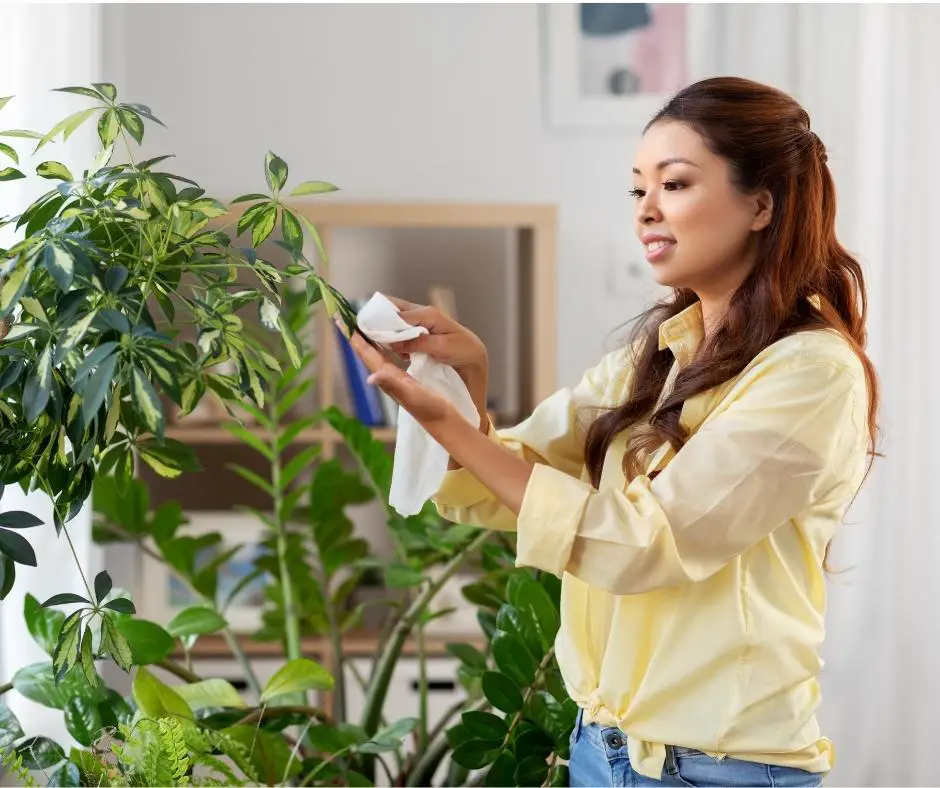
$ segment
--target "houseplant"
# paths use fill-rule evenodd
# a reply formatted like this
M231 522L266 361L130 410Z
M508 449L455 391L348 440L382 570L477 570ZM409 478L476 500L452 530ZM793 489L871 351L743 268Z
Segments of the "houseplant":
M342 600L357 576L338 584L324 546L358 560L368 558L347 528L342 508L370 493L386 501L391 459L362 426L333 410L308 417L329 419L361 463L358 476L317 461L314 450L282 463L282 450L306 422L281 420L283 404L304 386L299 373L312 361L299 336L298 308L318 304L351 325L352 309L303 255L304 230L317 242L317 230L282 204L288 165L271 152L263 167L270 194L249 194L233 202L250 202L234 230L251 235L251 246L238 248L227 231L209 226L229 211L188 178L159 170L166 157L136 162L130 140L142 141L145 121L159 122L144 105L119 103L114 85L63 88L95 103L43 134L15 129L1 138L35 145L34 154L95 118L103 153L78 178L53 159L38 163L35 174L58 184L16 216L4 220L23 236L0 256L0 317L5 335L0 352L0 482L44 491L54 502L54 528L68 540L68 523L96 485L104 502L99 524L118 538L156 537L157 551L204 599L178 620L151 623L136 616L133 602L113 587L107 572L45 602L27 597L24 613L31 633L52 659L19 670L0 692L16 691L63 711L69 731L85 748L69 752L45 737L28 736L0 703L0 750L5 764L25 780L46 769L49 784L367 783L377 772L376 754L393 753L399 782L425 785L444 756L453 752L452 784L470 779L469 769L485 769L489 784L537 784L564 780L563 760L573 712L557 673L551 646L557 622L558 588L555 579L513 569L511 547L461 527L445 529L429 510L414 518L388 517L400 549L399 560L382 568L386 582L406 590L368 683L366 708L360 721L344 721L342 673L332 676L300 653L304 628L322 628L342 661ZM106 503L146 500L133 465L144 461L159 474L174 477L197 468L191 448L165 437L164 399L187 413L209 392L252 413L271 440L258 446L253 434L231 427L270 461L270 478L253 480L272 492L271 549L257 566L272 578L266 630L284 643L285 663L273 680L257 688L263 705L246 710L231 685L198 677L170 654L203 634L222 631L250 677L250 667L212 592L220 564L196 568L195 546L178 535L180 512L137 505L129 511ZM440 725L430 726L426 717L383 720L390 676L407 637L420 638L436 583L426 575L432 565L452 570L471 553L479 553L487 574L463 591L477 605L488 648L454 644L467 696ZM34 551L10 526L37 523L0 521L0 598L13 587L16 563L35 563ZM105 658L134 673L134 690L128 699L103 684L96 665ZM258 252L277 229L291 264L279 269ZM245 310L257 310L259 320L280 339L273 344L245 330ZM0 180L24 178L18 150L4 141L0 154L11 159ZM333 688L331 709L307 705L308 691ZM321 194L335 188L319 180L295 186L292 194ZM320 571L301 604L296 589L311 564ZM186 679L188 687L175 691L159 680L161 667ZM324 479L348 491L346 498L316 495ZM403 757L402 740L417 738L417 756ZM183 314L195 338L161 327L178 325ZM312 480L298 490L290 483L309 471ZM286 280L300 284L303 297L290 295ZM302 536L288 524L296 518L307 522ZM124 147L126 160L115 164L115 145ZM234 363L235 375L218 371L224 362ZM78 605L66 617L58 605ZM356 572L376 568L360 560Z

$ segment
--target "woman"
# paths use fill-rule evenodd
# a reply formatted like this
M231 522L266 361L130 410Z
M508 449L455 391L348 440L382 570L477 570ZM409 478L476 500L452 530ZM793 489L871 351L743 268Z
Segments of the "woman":
M394 348L403 354L422 350L458 369L480 410L480 430L360 340L354 341L378 385L402 403L452 455L452 467L434 500L443 515L452 520L518 532L517 564L562 575L562 619L555 649L569 692L581 709L572 737L571 784L817 786L833 764L834 750L817 725L819 646L824 636L825 558L830 540L866 474L874 444L878 386L865 346L865 292L860 266L835 239L835 192L824 148L800 105L776 89L738 78L719 78L696 83L677 94L646 127L634 166L635 226L656 280L674 293L646 313L628 347L606 355L575 387L552 394L520 426L496 432L486 417L487 354L478 337L430 308L401 303L405 320L428 327L430 334Z

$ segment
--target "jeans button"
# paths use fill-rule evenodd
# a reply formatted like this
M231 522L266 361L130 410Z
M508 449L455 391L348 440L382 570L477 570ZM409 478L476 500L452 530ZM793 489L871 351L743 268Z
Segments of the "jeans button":
M614 749L618 749L623 746L624 742L622 737L616 732L612 732L608 734L607 741L608 746Z

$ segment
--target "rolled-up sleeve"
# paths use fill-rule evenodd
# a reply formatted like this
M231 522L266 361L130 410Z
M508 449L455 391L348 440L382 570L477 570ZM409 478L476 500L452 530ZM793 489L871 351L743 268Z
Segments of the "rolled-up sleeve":
M629 594L706 579L820 497L835 476L845 476L845 463L864 465L866 390L862 367L797 356L780 360L770 357L742 376L701 428L684 445L653 482L646 475L635 478L623 489L598 489L547 466L536 466L528 483L518 518L517 566L533 566L560 575L566 571L614 594Z
M626 348L605 355L598 364L587 371L576 386L559 390L539 404L528 418L512 428L496 430L490 422L487 435L502 447L536 466L550 467L561 476L579 478L584 465L584 432L612 384L622 387L627 385L632 356ZM441 486L433 499L439 513L447 520L498 530L513 531L517 526L517 516L497 500L491 491L465 468L447 471Z

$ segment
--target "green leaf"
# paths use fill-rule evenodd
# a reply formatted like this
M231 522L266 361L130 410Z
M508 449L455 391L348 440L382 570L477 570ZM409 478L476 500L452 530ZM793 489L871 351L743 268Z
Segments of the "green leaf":
M8 96L4 97L0 97L0 110L2 110L6 105L10 101L15 97L13 96Z
M52 610L42 606L36 598L27 592L24 599L24 617L28 630L35 641L48 655L52 655L66 615L60 611Z
M281 215L282 231L284 242L299 252L302 250L303 242L303 231L300 222L292 212L284 208Z
M161 444L155 439L148 439L136 445L142 459L162 477L172 479L177 478L185 472L197 471L201 469L193 448L175 439L167 439Z
M133 664L138 665L154 664L167 657L173 652L175 645L173 637L164 629L155 623L144 619L130 618L121 618L114 622L119 633L123 635L130 647Z
M66 704L64 711L66 728L71 736L83 746L90 746L96 741L103 726L101 714L97 704L91 702L85 698L77 696L70 699Z
M120 108L117 110L121 126L128 131L138 144L142 143L145 129L144 124L140 116L134 111L124 108Z
M106 616L102 619L101 640L100 652L105 653L110 653L116 664L125 672L129 671L133 663L133 654L126 638L118 630L113 618L110 616Z
M34 550L25 538L14 532L2 529L0 529L0 554L5 555L15 562L27 566L37 566L36 556Z
M67 166L57 161L47 161L39 164L36 168L36 174L44 178L71 182L75 179Z
M274 228L277 218L277 209L275 205L266 205L261 212L258 219L252 226L252 243L255 248L259 247L270 235Z
M174 637L182 637L211 634L223 630L227 625L226 620L215 611L209 608L200 606L193 606L185 609L175 616L165 630Z
M82 417L84 425L90 425L97 414L107 395L114 378L114 374L119 358L118 353L113 353L100 362L96 371L89 377L82 390Z
M329 724L317 725L309 730L308 735L311 745L319 752L331 754L355 745L364 743L368 738L363 730L357 726L348 723L335 727Z
M406 717L398 720L392 724L382 729L373 738L357 747L360 752L368 754L378 754L382 752L396 751L401 746L403 739L418 725L419 719L412 717Z
M544 651L548 650L553 644L560 625L560 618L556 607L544 587L528 575L521 573L516 573L510 577L507 586L507 596L511 604L521 610L530 611L538 633L539 640Z
M281 335L286 347L292 365L298 369L302 366L303 350L300 341L291 327L286 320L280 320L280 327Z
M401 564L393 564L386 569L386 585L390 588L407 588L417 586L424 582L425 578L422 572L409 566Z
M275 497L275 492L271 483L267 481L251 470L235 465L230 465L229 468L243 478L261 490L267 495L273 498Z
M104 608L120 613L127 614L132 614L136 613L136 608L132 601L126 598L117 598L110 601L104 605Z
M100 107L91 107L74 113L60 121L48 132L42 136L35 149L34 154L47 144L53 141L58 134L63 133L63 141L67 141L71 135L87 121L91 116L100 111Z
M134 367L132 381L132 395L135 411L140 417L147 429L156 434L162 434L164 421L162 406L150 381L139 367Z
M492 642L492 652L495 661L500 670L520 687L527 687L534 682L537 664L522 640L518 636L501 631L497 633Z
M180 717L191 720L193 716L191 709L183 698L173 689L159 680L143 667L139 667L134 678L132 694L137 707L144 716L155 719L166 717Z
M100 680L95 664L92 641L93 635L90 627L86 627L81 646L80 653L81 666L85 676L91 686L97 686Z
M248 201L259 200L268 200L270 199L269 195L256 193L250 193L237 197L231 201L231 204L235 204Z
M82 632L81 623L82 611L78 610L68 616L62 626L53 655L53 670L56 678L60 680L74 665L78 661L80 654L80 640Z
M501 741L505 738L509 731L509 727L503 718L489 712L481 711L467 711L462 714L462 722L469 732L479 739Z
M28 277L32 270L32 265L22 260L19 265L8 276L0 288L0 317L6 316L18 302L26 288L28 283Z
M41 604L44 607L48 607L65 604L82 604L91 605L91 601L80 595L67 592L54 595Z
M7 181L11 181L25 178L26 176L18 169L11 167L0 169L0 182Z
M60 788L77 788L83 784L80 768L75 764L70 762L66 762L48 777L47 788L59 787Z
M221 426L244 443L257 451L270 461L274 461L274 455L269 447L261 438L240 425L232 422L226 422Z
M97 603L100 604L110 592L113 586L113 582L108 572L104 570L96 575L94 582L94 590Z
M538 756L531 756L523 759L516 768L514 785L521 786L542 786L545 780L548 775L549 767L547 760Z
M293 189L290 196L302 196L326 193L338 191L338 187L325 181L312 180L303 182Z
M190 707L194 711L210 708L220 707L225 708L245 708L247 704L232 684L222 679L215 678L175 687L176 691Z
M0 703L0 755L1 757L13 744L17 740L21 738L25 735L16 717L5 704Z
M503 788L506 786L516 786L515 779L516 761L511 752L507 750L500 753L489 769L486 775L485 784L488 788Z
M474 740L458 745L452 753L453 762L472 770L483 768L495 761L501 751L501 746L491 741Z
M0 143L0 153L4 154L9 158L15 162L13 163L19 164L19 158L18 154L16 150L10 146L4 143Z
M226 207L216 200L208 198L202 198L194 201L190 204L189 209L199 213L209 218L216 218L227 213Z
M240 725L223 729L221 733L225 739L233 740L241 745L240 752L229 753L242 769L257 772L263 778L260 782L266 785L292 784L290 780L302 770L301 760L294 756L291 748L282 734L252 726Z
M30 770L44 770L57 764L65 758L65 753L61 746L47 737L37 736L28 739L18 745L16 751L23 759L23 765Z
M108 696L103 685L94 686L89 683L81 671L71 671L58 682L54 679L51 660L30 665L20 669L14 675L12 682L16 691L25 697L44 706L62 710L72 697L81 696L95 702L102 702Z
M52 89L57 92L64 92L83 96L97 100L101 100L102 96L99 92L90 88L82 86L70 86L66 87Z
M9 594L15 582L15 564L12 559L4 555L0 554L0 601L4 600Z
M576 707L573 702L561 703L548 692L541 690L532 696L527 716L534 722L555 742L563 741L568 737L575 722L577 713Z
M446 650L461 661L465 665L471 668L485 670L487 666L487 658L479 649L468 643L447 643Z
M55 354L55 362L60 363L78 344L83 339L97 315L97 311L93 311L69 325L61 335Z
M264 689L260 699L263 704L277 696L313 690L332 690L334 683L334 679L326 669L312 660L302 658L289 661L271 677Z
M121 122L118 113L115 109L109 109L100 116L98 124L98 134L104 149L109 148L115 140L121 128Z
M5 528L27 529L38 526L43 524L42 520L32 513L23 511L0 512L0 527Z
M69 251L59 244L51 243L46 245L43 260L44 265L58 285L65 292L71 285L74 275L74 260Z
M266 156L265 161L265 176L269 187L272 191L277 192L281 190L286 182L288 175L288 167L285 161L269 150Z
M117 88L111 83L106 83L92 83L96 90L109 101L114 101L117 96Z
M523 696L515 682L505 675L496 671L485 671L482 677L482 689L486 698L494 707L507 714L513 714L523 709Z

